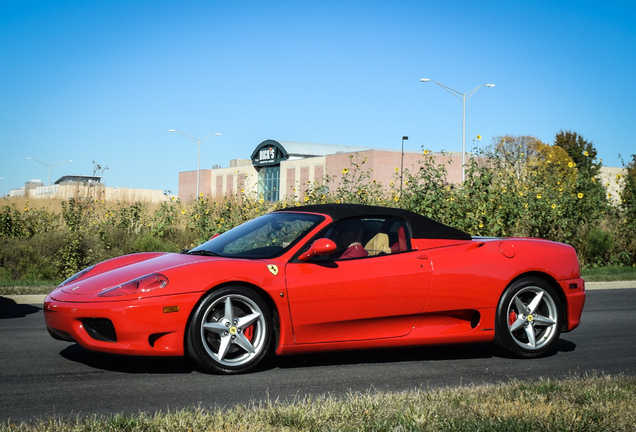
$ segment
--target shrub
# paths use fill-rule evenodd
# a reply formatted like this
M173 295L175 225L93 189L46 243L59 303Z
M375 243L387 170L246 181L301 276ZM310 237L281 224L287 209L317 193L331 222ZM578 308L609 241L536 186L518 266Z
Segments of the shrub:
M135 238L129 251L134 253L141 252L177 252L181 249L177 245L170 241L163 238L155 237L148 233L139 236Z
M585 240L580 249L581 260L587 265L595 267L609 264L610 260L610 253L613 248L613 237L611 233L603 230L595 226L593 226L587 230L587 235L582 236Z
M3 278L8 278L14 280L61 280L62 278L60 274L53 258L64 243L62 232L56 232L46 232L35 235L29 238L16 239L15 238L3 240L0 255L0 268L2 268Z

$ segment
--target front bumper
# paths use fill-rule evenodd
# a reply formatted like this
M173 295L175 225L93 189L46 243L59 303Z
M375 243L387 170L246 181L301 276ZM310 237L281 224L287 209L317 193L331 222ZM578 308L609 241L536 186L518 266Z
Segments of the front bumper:
M189 316L199 297L192 294L119 301L81 302L73 302L54 300L49 294L44 303L44 313L46 325L49 332L55 339L71 340L90 350L117 354L159 356L184 356L184 336Z

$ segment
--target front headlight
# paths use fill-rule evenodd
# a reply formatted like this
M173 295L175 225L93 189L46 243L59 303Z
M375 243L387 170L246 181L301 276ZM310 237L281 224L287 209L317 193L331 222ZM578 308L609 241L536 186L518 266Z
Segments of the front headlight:
M158 289L165 288L168 284L168 278L160 274L149 274L135 279L109 289L99 294L100 297L110 297L144 293Z

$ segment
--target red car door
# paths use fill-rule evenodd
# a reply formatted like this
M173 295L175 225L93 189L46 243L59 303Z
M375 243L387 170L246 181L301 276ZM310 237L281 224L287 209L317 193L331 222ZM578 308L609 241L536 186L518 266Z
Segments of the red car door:
M294 334L296 343L311 343L362 340L403 336L409 333L423 309L429 292L431 277L431 264L422 252L413 251L404 253L367 257L358 259L317 263L305 262L287 264L286 269L288 296Z

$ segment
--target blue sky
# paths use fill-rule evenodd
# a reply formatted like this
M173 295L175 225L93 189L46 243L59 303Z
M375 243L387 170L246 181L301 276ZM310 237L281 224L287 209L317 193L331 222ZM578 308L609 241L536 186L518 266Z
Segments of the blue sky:
M478 1L237 1L0 0L0 194L4 195L33 178L47 181L48 169L26 157L52 164L71 159L75 162L52 167L52 182L65 174L92 174L92 160L108 168L103 177L107 186L178 191L178 172L196 169L197 145L168 129L177 129L199 138L220 131L202 145L201 167L228 166L231 158L247 158L264 139L400 148L402 135L408 135L407 149L461 151L461 102L431 82L422 84L419 78L430 78L465 93L481 84L494 83L496 88L480 88L467 103L467 147L479 133L483 145L500 135L531 135L551 144L559 130L574 130L596 146L604 165L620 166L619 153L627 162L636 149L633 138L636 86L636 2L630 1Z

